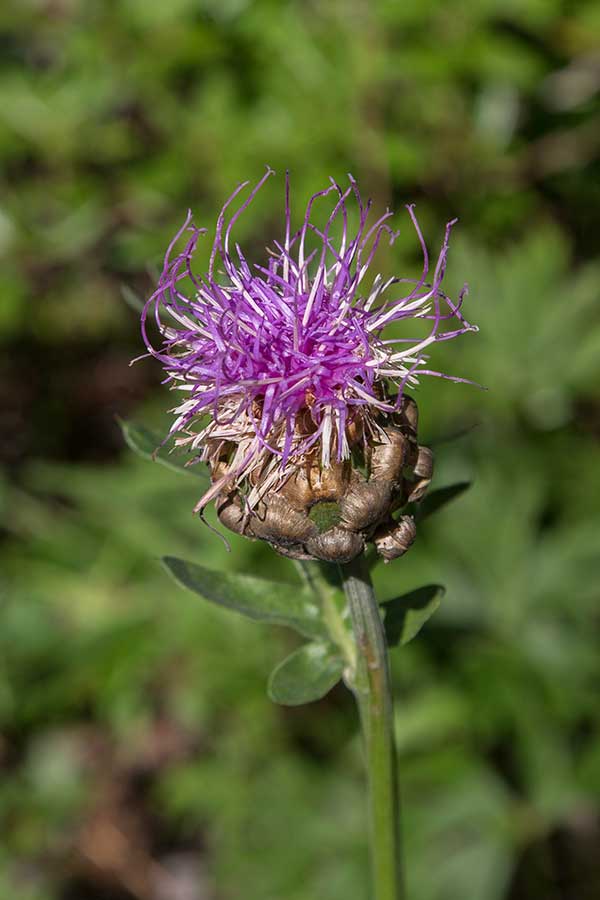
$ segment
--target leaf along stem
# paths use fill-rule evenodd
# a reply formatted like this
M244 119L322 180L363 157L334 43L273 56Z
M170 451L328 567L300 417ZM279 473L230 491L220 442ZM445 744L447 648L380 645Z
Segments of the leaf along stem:
M393 719L393 702L388 653L382 619L365 560L361 557L339 569L350 608L357 654L353 677L349 685L355 694L360 714L368 775L371 854L375 900L405 900L401 855L399 798L396 752Z

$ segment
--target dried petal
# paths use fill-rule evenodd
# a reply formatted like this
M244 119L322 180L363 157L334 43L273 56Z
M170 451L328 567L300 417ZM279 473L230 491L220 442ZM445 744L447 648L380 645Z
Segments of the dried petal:
M398 429L389 429L385 432L389 443L375 444L371 449L371 478L380 479L397 483L400 479L409 448L407 439Z
M374 540L378 553L388 562L403 555L410 547L414 541L416 536L416 528L414 520L411 516L402 516L397 523L393 522L391 526L384 528L376 534Z
M357 480L347 492L340 502L341 516L341 523L344 527L354 531L360 531L367 530L379 522L389 514L392 491L392 485L390 481L378 482L372 480L368 482Z
M340 527L335 527L330 530L310 539L306 545L307 550L311 556L324 561L342 563L347 563L359 555L364 550L364 540L360 534L347 531Z
M418 480L410 485L408 496L408 502L419 502L423 497L431 481L433 473L433 455L430 449L423 446L418 446L418 456L413 471Z
M276 544L283 544L304 543L317 533L317 528L306 515L294 510L284 497L279 494L273 494L265 501L261 501L248 524L252 532L255 536Z

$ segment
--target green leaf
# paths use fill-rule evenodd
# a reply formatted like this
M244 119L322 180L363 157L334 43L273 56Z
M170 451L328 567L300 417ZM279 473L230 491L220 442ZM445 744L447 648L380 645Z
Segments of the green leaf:
M328 693L341 678L344 667L344 661L338 654L334 645L317 642L306 644L298 649L279 664L272 672L268 684L268 693L271 700L280 704L292 706L299 705L320 699Z
M325 637L327 632L321 618L319 609L310 590L302 586L275 582L245 574L221 572L173 557L164 557L161 563L178 584L215 604L232 610L254 620L291 627L307 637Z
M427 445L433 449L441 445L448 443L452 443L461 440L471 434L479 425L478 421L474 421L460 425L452 431L444 432L433 436L427 440Z
M426 622L438 608L445 590L441 585L428 585L385 602L383 606L385 613L384 624L388 645L392 647L406 644L416 636Z
M122 284L120 288L122 297L125 302L134 312L139 313L143 311L146 302L132 289L128 285Z
M117 418L121 428L125 441L130 448L140 456L145 459L156 462L174 471L181 472L192 475L208 482L209 478L208 470L203 466L185 466L185 457L171 456L166 449L160 446L163 438L143 426Z
M465 492L470 486L471 482L461 482L435 490L425 496L422 502L417 507L416 516L419 522L432 515L444 506Z

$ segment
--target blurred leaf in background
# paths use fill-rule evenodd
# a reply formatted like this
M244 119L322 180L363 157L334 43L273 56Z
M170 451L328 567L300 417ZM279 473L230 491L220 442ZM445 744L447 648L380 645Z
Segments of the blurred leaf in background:
M436 444L436 489L470 481L473 487L420 526L419 539L405 559L374 574L383 601L437 581L448 588L439 611L393 661L411 889L420 900L595 900L599 895L600 733L598 631L600 483L600 305L596 248L600 222L600 17L597 4L561 0L335 3L230 0L160 4L33 0L0 9L0 439L2 528L0 598L0 895L32 900L170 900L179 895L202 900L367 896L360 753L352 702L341 687L309 707L277 708L264 695L267 675L302 640L288 630L250 623L174 587L156 561L165 554L206 567L294 582L291 564L233 536L232 553L191 515L199 480L137 458L125 446L115 416L132 419L163 435L169 398L153 365L128 361L142 352L136 313L122 300L122 285L144 298L168 241L191 206L198 224L209 226L237 181L259 175L266 163L291 172L298 201L351 170L379 206L396 208L402 233L396 247L379 254L383 271L411 275L418 270L418 250L401 205L415 200L431 248L452 215L461 219L450 249L448 279L456 288L469 281L469 316L482 329L459 346L435 348L440 368L466 375L490 388L487 393L431 380L418 389L424 442ZM254 260L282 229L281 178L239 222L239 238Z

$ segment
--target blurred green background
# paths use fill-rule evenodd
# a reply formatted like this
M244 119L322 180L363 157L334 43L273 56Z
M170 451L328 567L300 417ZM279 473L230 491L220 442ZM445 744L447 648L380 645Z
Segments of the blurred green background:
M169 401L154 363L127 364L141 349L136 316L121 300L123 283L147 295L152 271L189 206L208 227L238 180L259 178L265 164L291 171L297 208L331 176L352 172L377 205L397 208L404 237L384 261L389 272L417 270L419 259L401 204L414 200L432 252L439 244L446 219L459 215L447 274L451 287L470 281L467 315L481 333L439 348L438 367L489 385L489 393L432 379L419 390L423 440L437 442L436 486L471 477L473 489L424 529L407 557L375 575L382 598L434 580L448 587L441 611L394 661L408 869L412 900L596 900L600 895L600 706L599 610L600 264L593 259L600 229L600 6L575 0L352 0L277 2L273 0L87 0L10 0L0 9L0 438L2 523L0 601L0 897L29 900L366 900L368 894L362 763L352 698L340 686L321 702L297 710L274 707L264 695L267 672L296 642L289 632L252 625L175 588L155 562L164 553L295 580L293 567L256 544L235 542L232 554L189 513L197 494L193 481L133 457L123 446L115 414L160 424ZM274 179L238 231L253 259L282 228L282 179ZM463 430L463 438L444 444L442 435Z

